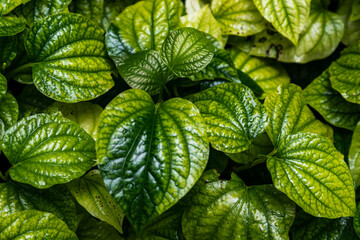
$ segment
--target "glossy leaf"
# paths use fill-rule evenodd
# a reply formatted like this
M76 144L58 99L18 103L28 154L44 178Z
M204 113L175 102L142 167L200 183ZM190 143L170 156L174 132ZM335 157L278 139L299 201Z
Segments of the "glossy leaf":
M258 185L247 187L240 178L233 174L231 180L220 180L218 174L214 171L209 171L204 174L200 181L201 186L198 187L196 193L192 196L190 207L185 211L183 219L183 228L184 234L187 240L198 239L249 239L288 239L288 231L295 217L295 205L283 194L270 185Z
M96 219L92 217L90 216L92 215L88 215L83 218L82 218L76 231L76 235L78 236L80 240L124 240L124 238L120 236L116 229L114 228L110 225L105 222Z
M270 122L268 126L267 131L272 142L276 146L284 138L290 134L294 134L300 132L311 132L330 137L332 136L332 128L317 120L309 108L308 108L302 95L301 88L293 84L285 84L280 86L273 92L268 95L264 103L265 108L270 118Z
M185 0L186 13L191 14L198 11L204 7L207 4L211 3L211 0Z
M186 77L192 75L205 68L210 62L213 57L215 49L210 41L206 37L204 34L197 30L192 28L183 28L172 31L166 38L162 47L161 56L163 60L171 71L178 77Z
M2 71L3 73L5 69L10 66L13 59L15 58L17 51L16 46L17 48L17 40L16 36L11 36L9 37L0 37L0 47L1 45L0 52L0 74Z
M358 122L355 129L353 133L351 144L349 152L349 167L353 178L355 182L356 187L360 186L360 138L360 122Z
M1 0L0 3L0 15L5 15L9 13L18 6L22 4L31 1L29 0Z
M246 36L252 35L260 32L266 28L265 20L260 13L252 0L213 0L211 3L211 9L213 14L215 18L222 26L223 34L231 35Z
M113 22L106 34L106 44L109 55L114 61L117 66L121 65L124 59L133 53L145 50L160 50L162 45L170 30L175 28L179 23L182 10L182 3L178 0L147 0L145 1L141 1L126 8Z
M360 119L360 105L348 102L342 97L340 93L333 89L330 82L330 73L326 70L317 78L304 90L303 94L307 103L313 108L319 112L325 119L327 121L335 126L348 129L353 130Z
M78 102L93 99L107 92L114 84L111 76L112 66L111 62L108 58L103 41L103 30L84 17L76 14L58 14L46 18L35 23L28 34L25 41L25 47L30 56L35 59L33 69L33 81L37 88L45 95L56 100L63 102ZM60 36L55 34L61 32Z
M3 96L0 101L0 118L3 122L4 124L5 130L9 128L17 122L19 113L19 107L17 102L14 96L11 94L7 92Z
M284 36L296 45L298 41L299 35L303 29L310 12L310 0L286 0L282 1L278 0L253 0L256 6L264 18L269 21L278 32Z
M360 40L354 44L343 51L340 58L331 64L329 69L330 77L331 84L334 89L341 93L342 96L348 101L359 104L360 102L360 92L358 86L360 86Z
M110 25L123 10L130 5L136 2L136 0L104 0L104 4L103 9L104 9L103 13L103 17L101 23L102 27L106 30L108 29Z
M0 37L7 36L13 36L21 32L26 28L26 24L24 20L15 16L11 15L7 15L9 16L0 16Z
M341 4L338 9L337 12L342 19L344 23L344 35L342 41L345 45L350 45L354 43L358 40L360 40L360 19L352 21L350 18L352 11L352 5L357 1L355 0L345 0L341 2Z
M349 170L343 158L343 155L337 152L331 141L328 139L312 133L298 133L296 134L283 136L279 142L276 154L267 160L267 167L271 174L273 181L275 187L283 192L306 212L318 217L335 218L346 216L354 216L356 207L355 200L355 194L353 186L353 181Z
M171 99L163 103L155 105L149 94L141 90L132 89L122 93L110 102L101 115L100 119L98 140L96 144L98 164L106 186L121 208L137 232L139 234L148 222L168 209L187 193L200 176L206 165L209 153L209 146L206 140L205 123L196 107L188 101L180 98Z
M228 153L236 153L241 152L250 148L252 140L264 132L267 125L268 118L262 105L256 98L250 89L240 84L221 84L201 92L191 97L191 101L197 106L207 125L207 136L213 148Z
M9 171L11 178L16 181L29 184L38 188L47 188L53 185L68 182L83 175L94 164L95 152L94 140L82 129L75 123L69 120L59 116L53 116L45 114L37 114L23 119L6 131L2 144L2 149L4 154L12 165Z
M73 0L72 2L75 12L83 15L100 25L101 21L103 17L104 7L104 0Z
M60 239L65 240L76 240L78 239L75 233L70 230L65 223L56 217L52 214L38 211L34 210L27 210L12 214L2 218L2 221L0 221L0 239L43 239L56 240Z
M67 118L77 123L81 127L95 140L97 139L98 126L99 122L100 115L103 110L99 105L88 102L77 103L73 104L68 104L56 102L57 103L52 104L49 108L53 110L60 111L63 117Z
M90 214L99 219L103 221L108 223L114 227L121 233L123 233L122 226L124 215L122 211L119 207L116 202L112 197L109 192L105 187L101 176L99 171L93 171L90 172L82 178L71 181L68 186L71 192L81 206L83 206Z
M275 61L251 56L242 51L235 48L232 48L230 52L232 58L234 62L236 68L249 75L261 88L266 94L271 92L276 89L280 85L286 83L290 83L290 78L284 68L280 64Z
M22 184L14 182L0 183L0 216L4 217L24 210L37 210L51 213L66 223L71 230L75 230L77 225L76 221L77 215L74 201L70 193L65 186L55 186L48 189L38 189L26 184Z
M7 80L0 72L0 103L1 101L1 100L6 93L7 89ZM0 110L2 108L4 108L4 106L0 106ZM0 115L1 117L1 112Z
M169 74L169 70L166 65L161 59L159 52L152 50L136 53L125 60L123 65L121 65L118 69L121 75L130 87L147 91L151 95L158 94L167 81L171 80L172 76Z

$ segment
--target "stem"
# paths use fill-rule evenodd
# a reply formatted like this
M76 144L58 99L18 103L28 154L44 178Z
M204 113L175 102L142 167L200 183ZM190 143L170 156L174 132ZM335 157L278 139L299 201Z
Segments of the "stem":
M0 178L4 180L6 183L7 179L6 178L0 170Z
M162 99L163 92L164 88L165 85L163 85L160 89L160 90L157 103L162 103L163 100Z
M31 68L33 67L35 63L31 62L26 64L25 64L13 70L7 74L8 79L12 78L14 75L24 70L25 69Z
M252 162L249 164L239 167L234 170L235 173L239 173L241 171L246 170L255 166L266 162L266 158L261 158L257 159L253 162Z
M174 93L176 97L180 97L177 87L178 86L173 85L172 88Z

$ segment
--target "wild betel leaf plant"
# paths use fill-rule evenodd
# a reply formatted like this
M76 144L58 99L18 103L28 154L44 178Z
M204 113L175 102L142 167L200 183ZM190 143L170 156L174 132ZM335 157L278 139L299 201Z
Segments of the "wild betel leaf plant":
M360 199L356 194L360 179L360 0L354 0L117 0L0 0L0 140L1 147L0 178L0 240L18 239L95 240L108 239L189 240L232 239L354 240L360 237L360 208L356 207Z

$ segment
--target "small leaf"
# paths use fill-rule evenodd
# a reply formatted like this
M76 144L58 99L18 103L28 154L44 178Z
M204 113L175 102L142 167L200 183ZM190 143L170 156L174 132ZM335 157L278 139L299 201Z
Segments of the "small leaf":
M262 105L256 98L250 89L240 84L232 84L228 83L214 86L191 97L190 99L199 109L207 125L207 135L210 142L215 149L228 153L236 153L241 152L250 148L252 140L264 132L267 125L268 118Z
M360 186L360 137L360 122L358 122L352 136L352 138L349 153L349 167L353 178L355 182L356 187Z
M4 124L5 130L9 128L17 122L19 113L19 107L17 102L14 96L7 92L3 96L0 101L0 118L3 122Z
M200 176L205 167L209 154L209 148L206 136L205 123L196 107L191 102L179 98L171 99L163 103L155 105L149 94L141 90L132 89L124 92L111 101L100 116L99 133L96 144L98 164L106 186L121 208L138 234L144 229L147 223L168 209L187 193Z
M332 128L317 120L309 108L308 108L302 95L301 88L293 84L284 84L280 86L273 92L266 97L264 104L265 108L270 118L270 124L268 125L267 132L273 144L277 147L279 141L290 134L294 134L300 132L311 132L330 137L332 136Z
M256 6L264 18L269 21L278 32L287 38L296 45L298 41L299 35L303 29L310 12L310 0L271 0L253 0Z
M70 103L89 100L93 99L107 92L114 84L111 76L112 66L110 59L108 59L103 40L104 31L86 18L80 15L74 14L59 14L48 17L36 22L30 30L25 40L25 47L28 53L35 61L33 68L33 81L37 88L45 95L58 101Z
M151 95L159 94L161 88L165 85L165 83L171 79L171 76L169 76L169 70L166 65L161 59L159 52L152 50L147 51L143 51L132 55L124 61L124 64L118 67L119 72L124 79L130 87L143 90L147 92Z
M0 52L0 74L2 71L3 73L5 69L10 66L12 61L15 57L17 52L17 40L16 36L10 36L8 37L0 37L0 47L1 45Z
M360 105L351 103L347 101L342 97L340 93L333 89L330 82L330 75L327 69L325 72L324 72L310 84L307 87L304 91L303 94L307 103L313 108L319 112L325 119L327 121L335 126L348 129L353 130L360 119Z
M89 173L83 177L79 179L74 180L68 184L69 189L80 205L84 207L90 214L99 219L103 221L108 223L114 227L121 233L123 233L122 226L124 215L122 211L119 207L116 202L112 197L109 192L105 187L101 176L99 172L94 170Z
M52 116L44 114L37 114L23 119L6 131L2 144L2 149L9 162L13 165L9 171L11 178L16 181L30 184L35 187L40 188L47 188L57 184L66 183L83 175L94 164L95 152L94 140L82 129L75 123L69 120L59 116Z
M331 84L334 89L341 93L341 94L347 101L359 104L360 102L360 93L359 89L360 83L360 40L355 43L341 52L341 57L331 64L329 69L330 77Z
M355 0L356 1L353 1L352 9L351 13L350 18L351 21L355 21L360 19L360 2Z
M24 20L21 18L16 17L16 16L9 15L7 16L0 16L0 37L5 36L13 36L21 32L26 28L26 24Z
M1 103L1 99L6 95L7 89L7 80L0 72L0 101ZM4 107L2 106L0 106L0 109ZM0 115L1 117L1 112Z
M328 139L312 133L298 133L296 134L283 136L279 142L276 154L267 160L267 167L271 174L273 181L275 187L283 192L306 212L317 217L335 218L347 216L354 216L356 208L355 199L355 192L353 186L353 181L349 170L346 164L343 160L343 155L336 151L331 141Z
M192 28L183 28L172 31L166 38L162 47L161 56L164 61L168 67L176 76L181 77L186 77L192 75L205 68L210 62L213 57L214 53L214 48L211 42L206 38L204 34L197 30Z
M15 213L2 218L0 222L0 239L31 239L68 240L78 240L76 234L69 229L65 223L56 217L52 214L38 211L34 210L26 210L19 212Z
M0 3L0 16L3 15L5 15L9 13L18 6L22 4L31 1L29 0L2 0Z
M247 187L240 178L233 174L231 180L222 180L218 179L218 174L213 170L205 173L200 180L201 181L191 199L190 207L185 212L183 218L183 231L187 240L198 239L220 239L224 240L233 239L245 239L249 240L268 239L288 239L288 233L291 225L295 217L295 206L285 195L278 191L271 185L258 185Z
M100 25L101 21L103 17L104 7L104 0L73 0L72 3L74 8L74 12L78 13L87 17L93 21Z
M223 34L230 35L247 36L255 34L260 32L266 28L265 20L260 13L252 0L213 0L211 3L211 9L213 14L215 18L222 26Z
M267 94L271 92L276 89L280 85L286 83L290 83L290 78L285 70L278 62L268 59L259 58L251 56L242 51L235 48L232 48L230 52L232 58L234 62L236 68L247 74L260 86L263 91Z
M52 213L67 224L71 230L75 230L77 225L76 221L77 216L75 204L71 195L65 186L55 186L48 189L37 189L27 184L22 184L14 182L0 183L0 216L4 217L23 210L37 210Z

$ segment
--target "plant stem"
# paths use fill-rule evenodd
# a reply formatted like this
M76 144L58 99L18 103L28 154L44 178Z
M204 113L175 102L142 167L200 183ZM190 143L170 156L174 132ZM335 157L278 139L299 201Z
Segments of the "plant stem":
M7 78L9 79L13 77L16 74L24 70L25 69L27 69L33 67L35 63L31 62L29 63L27 63L18 67L7 74Z
M0 172L0 178L4 180L5 181L7 181L6 177L5 177L1 171Z

